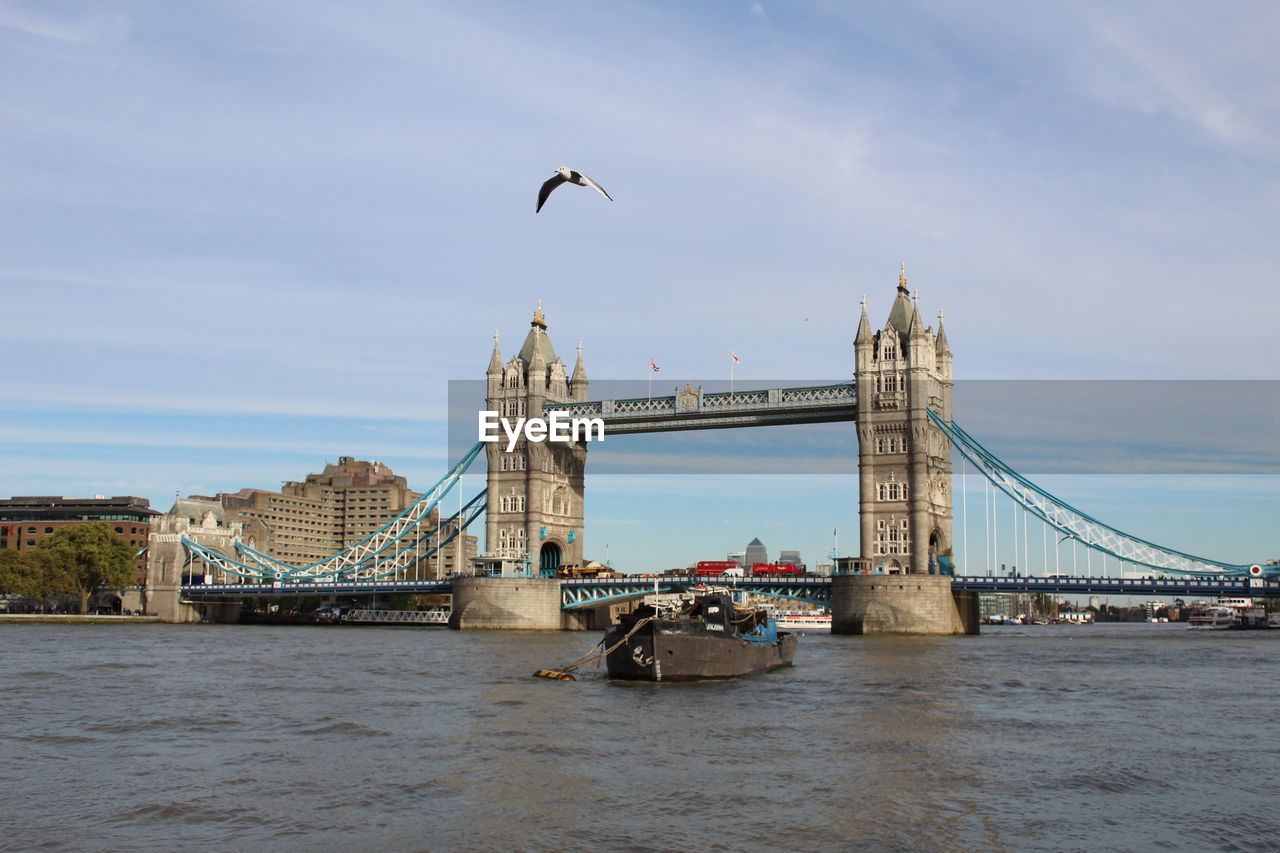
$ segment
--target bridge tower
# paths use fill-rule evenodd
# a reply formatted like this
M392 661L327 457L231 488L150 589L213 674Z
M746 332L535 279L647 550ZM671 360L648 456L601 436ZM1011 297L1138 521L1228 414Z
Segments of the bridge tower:
M978 631L976 595L951 590L952 556L952 504L950 447L946 437L927 419L930 408L949 421L952 416L952 355L940 315L936 332L922 322L918 302L908 291L904 267L887 323L879 332L872 332L864 298L855 344L858 404L856 425L859 444L860 566L872 573L843 574L832 579L832 633L964 634Z
M486 550L490 555L529 560L533 571L583 563L583 509L586 444L522 440L508 453L505 440L487 445L487 475ZM497 333L487 373L486 408L515 424L518 418L544 417L543 404L587 401L588 381L580 344L571 377L552 347L540 301L521 349L504 364Z
M930 407L948 421L952 411L952 355L940 314L937 332L922 323L918 302L909 292L903 267L893 305L884 328L873 334L864 299L855 344L858 397L857 432L859 441L861 558L877 570L908 574L938 574L951 567L952 529L951 456L947 440L925 414Z

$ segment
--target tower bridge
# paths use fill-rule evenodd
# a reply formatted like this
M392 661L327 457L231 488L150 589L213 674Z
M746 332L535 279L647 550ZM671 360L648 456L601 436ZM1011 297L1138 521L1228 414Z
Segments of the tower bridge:
M951 456L946 434L929 418L930 411L949 422L952 408L952 355L941 318L936 329L925 324L902 271L887 321L879 331L873 331L864 297L855 340L855 382L818 386L707 393L691 384L667 397L589 400L589 381L580 344L571 373L555 352L540 302L519 352L504 360L497 334L487 371L486 408L508 419L558 411L572 417L601 418L607 437L629 434L849 421L859 446L858 500L863 561L889 572L939 575L950 568L952 543ZM486 541L492 554L519 559L528 554L541 571L583 562L586 443L520 442L509 451L495 443L488 446Z
M1199 558L1131 536L1083 513L1022 477L964 431L953 419L952 355L940 313L937 328L925 325L902 272L887 321L875 332L864 296L854 344L854 382L709 393L690 383L670 396L591 400L581 343L571 372L556 354L540 302L520 350L504 359L497 333L486 374L486 408L510 419L559 413L602 420L606 436L847 421L858 444L859 557L843 559L835 578L739 579L732 583L760 595L830 605L835 632L976 633L978 593L985 590L1125 594L1208 594L1280 597L1280 567L1243 566ZM452 592L454 627L586 628L583 613L654 591L654 578L557 579L555 569L584 562L586 443L522 440L511 445L478 442L423 498L377 533L310 566L291 566L238 542L233 548L181 538L188 570L202 565L218 583L185 583L179 590L188 602L214 602L251 596ZM1139 579L987 577L960 574L953 552L952 449L1025 514L1087 549L1163 576ZM442 532L457 536L484 513L488 559L526 567L519 577L408 578L408 571L435 552L421 548L424 542L448 543ZM433 530L423 530L433 509L482 452L487 459L486 488ZM682 589L713 578L658 579L660 589Z

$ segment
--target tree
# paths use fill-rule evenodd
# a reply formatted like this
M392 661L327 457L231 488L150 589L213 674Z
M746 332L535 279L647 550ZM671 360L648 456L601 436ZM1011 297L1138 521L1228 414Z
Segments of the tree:
M65 572L81 599L80 613L87 613L89 597L101 586L116 587L130 586L134 581L136 569L134 549L115 534L106 523L98 521L64 527L39 541L37 548L52 555L58 568Z
M53 555L43 551L15 551L5 550L0 552L0 591L8 594L36 599L43 612L46 600L50 595L75 592L75 588L67 575L59 566Z

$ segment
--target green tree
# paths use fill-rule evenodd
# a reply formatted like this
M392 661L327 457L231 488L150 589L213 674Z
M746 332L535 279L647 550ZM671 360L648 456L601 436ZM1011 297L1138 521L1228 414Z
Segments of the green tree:
M53 555L43 551L5 551L0 551L0 592L36 599L43 613L47 597L55 594L75 592L75 588L66 574L59 566Z
M81 600L80 613L87 613L89 597L101 586L116 587L130 586L134 581L136 569L134 549L114 533L109 525L100 521L64 527L39 541L37 548L52 555L58 568L64 571Z

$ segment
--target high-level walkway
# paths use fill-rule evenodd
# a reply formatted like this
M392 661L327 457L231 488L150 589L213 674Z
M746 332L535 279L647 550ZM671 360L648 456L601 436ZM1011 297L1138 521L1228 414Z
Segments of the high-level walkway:
M544 403L544 412L559 411L574 417L598 418L603 421L606 435L645 433L684 430L852 421L856 418L857 396L854 383L788 388L776 388L734 392L705 393L691 386L671 396L598 400L579 403Z

